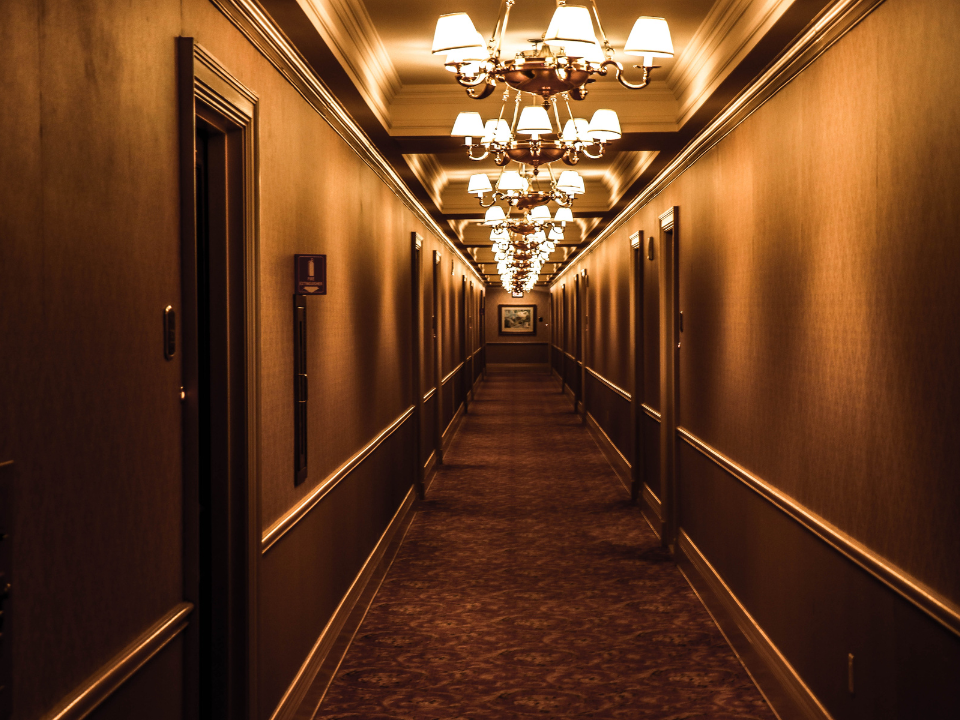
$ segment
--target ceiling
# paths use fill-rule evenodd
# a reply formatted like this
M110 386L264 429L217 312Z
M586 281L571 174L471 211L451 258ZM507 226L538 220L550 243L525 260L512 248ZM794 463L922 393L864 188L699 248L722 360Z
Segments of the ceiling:
M484 100L472 100L443 67L443 58L430 53L437 16L466 10L483 36L493 35L500 0L474 0L472 4L449 0L263 0L264 6L377 145L456 244L464 248L490 283L498 283L488 229L479 224L484 211L466 189L469 175L482 171L493 177L499 170L490 157L477 163L468 159L461 139L448 135L459 111L477 111L485 121L500 114L503 86ZM603 28L632 81L640 73L631 67L639 60L620 51L638 15L665 16L670 26L676 57L662 60L648 87L637 92L621 87L611 75L590 85L587 99L571 102L575 115L589 118L596 108L616 109L624 133L600 160L582 159L577 169L585 179L586 191L573 206L576 221L543 268L539 282L546 285L563 264L613 217L728 103L822 11L828 0L650 0L629 4L618 0L596 0ZM526 40L542 35L556 5L555 0L515 0L504 41L504 57L531 46Z

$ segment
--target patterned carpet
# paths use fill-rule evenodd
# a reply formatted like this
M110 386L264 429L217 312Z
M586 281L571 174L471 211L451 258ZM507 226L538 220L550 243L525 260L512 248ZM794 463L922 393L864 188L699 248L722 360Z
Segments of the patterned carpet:
M316 716L329 719L526 720L530 718L712 718L718 720L775 718L692 591L666 555L589 434L554 381L540 374L490 374L453 442L438 475Z

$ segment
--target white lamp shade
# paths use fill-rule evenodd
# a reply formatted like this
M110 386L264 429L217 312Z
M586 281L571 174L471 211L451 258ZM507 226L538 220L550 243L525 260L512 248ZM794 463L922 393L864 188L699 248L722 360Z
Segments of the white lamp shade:
M497 225L505 219L505 214L501 206L493 205L485 212L484 225Z
M509 241L509 232L505 229L496 229L491 231L490 238L492 242L497 243L505 243Z
M567 42L597 43L593 28L593 22L589 11L587 7L576 5L565 5L557 7L548 27L544 40L547 44L556 45L563 45Z
M508 170L503 172L497 184L497 189L502 192L506 192L511 191L520 192L524 190L524 183L523 179L517 171Z
M545 205L541 205L533 208L530 213L530 217L534 219L538 219L549 220L551 216L548 207Z
M484 124L479 113L473 112L459 112L450 136L459 137L474 137L479 138L484 135Z
M475 193L479 195L493 191L488 177L484 174L475 174L470 177L468 188L468 193Z
M587 120L583 118L574 118L566 121L561 139L565 142L572 143L576 141L587 142L592 142L589 132L589 124Z
M556 185L557 189L569 194L577 194L585 192L581 176L575 171L562 171Z
M460 48L449 51L446 56L445 61L445 65L454 65L457 63L477 63L489 59L489 53L485 47L481 46ZM456 71L455 67L449 69Z
M486 122L483 130L481 143L488 144L494 141L501 143L506 143L510 141L512 137L509 125L506 120L500 119L491 119Z
M602 63L606 59L602 50L598 43L571 42L564 43L564 51L567 56L573 58L582 58L587 61L593 63Z
M476 76L481 70L481 64L477 62L469 62L459 66L459 72L466 77ZM446 71L455 73L458 72L457 61L453 61L451 62L446 62L444 68Z
M465 12L441 15L437 23L432 50L432 54L447 53L453 50L478 47L483 47L485 43L483 38L477 31L469 16Z
M553 129L546 109L538 105L524 107L521 113L517 126L517 132L530 135L536 134L540 135L552 133Z
M553 219L557 222L572 222L573 220L572 210L568 207L559 207ZM562 232L561 235L562 238Z
M636 22L628 38L624 48L626 54L666 58L674 57L674 50L667 21L661 17L641 16Z
M541 243L546 242L547 239L545 234L542 230L538 230L532 234L531 239L535 242Z
M558 241L563 239L563 232L560 228L555 226L550 231L548 235L548 240L554 241Z
M599 141L607 141L621 138L621 130L618 118L615 111L607 109L600 109L595 112L590 122L589 129L590 136Z

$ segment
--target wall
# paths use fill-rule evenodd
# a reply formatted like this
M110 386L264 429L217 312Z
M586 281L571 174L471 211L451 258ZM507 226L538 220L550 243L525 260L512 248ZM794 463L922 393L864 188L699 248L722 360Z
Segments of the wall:
M602 313L587 344L588 363L639 396L619 359L635 353L621 317L630 310L623 277L629 266L629 235L637 231L659 238L658 215L674 205L679 208L680 302L684 323L680 353L678 422L684 432L706 444L839 533L840 542L883 559L918 596L930 590L948 607L960 604L958 485L952 481L960 450L954 441L959 391L960 340L949 329L960 316L960 287L954 279L960 248L953 240L960 216L960 144L954 131L960 80L937 69L955 65L959 52L947 29L960 24L960 9L931 1L888 0L561 278L569 294L573 273L588 269L591 304ZM711 461L690 442L678 440L681 529L745 608L828 711L836 718L953 717L960 711L960 700L947 678L960 673L960 638L823 540L775 503L749 488L730 466ZM644 404L661 410L657 387L657 258L644 262ZM659 427L649 414L644 428L645 483L659 495ZM891 81L900 51L923 44L925 58L908 81ZM847 653L858 657L856 693L847 692ZM617 445L626 458L634 457L627 441Z
M413 367L412 231L424 236L424 298L429 309L433 294L428 258L440 248L446 272L440 322L444 374L466 360L472 362L450 380L448 422L480 370L477 287L466 300L468 323L463 327L450 274L480 282L217 7L206 0L154 2L149 7L57 1L15 3L0 31L7 97L0 111L0 192L4 209L0 221L0 319L4 349L0 356L0 461L15 461L19 501L13 537L16 581L4 642L13 641L15 720L40 717L184 599L180 362L163 360L160 317L166 304L180 305L180 200L176 36L192 36L259 98L260 312L259 522L249 530L254 539L298 507L340 467L414 404L413 379L419 373L423 392L434 386L430 313L425 311L421 369ZM259 647L253 680L259 687L258 717L269 718L410 490L414 479L413 420L406 422L261 555L259 566ZM293 481L291 256L299 252L327 253L328 295L309 299L309 478L298 487ZM177 717L183 708L184 645L178 638L96 712L95 717Z
M552 320L550 296L546 289L537 288L520 298L515 298L500 286L492 286L488 289L485 325L488 359L492 365L526 365L537 364L546 365L549 361L549 346L552 333ZM537 305L537 319L535 335L512 336L499 334L499 305L529 305Z

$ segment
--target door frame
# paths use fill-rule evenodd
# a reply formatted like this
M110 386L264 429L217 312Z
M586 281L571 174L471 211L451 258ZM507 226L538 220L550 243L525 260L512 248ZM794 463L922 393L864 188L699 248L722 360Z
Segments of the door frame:
M412 376L414 416L413 421L415 454L414 485L417 498L423 500L425 495L424 482L424 465L422 456L423 410L422 375L423 318L422 249L423 238L418 232L411 232L412 341Z
M675 551L679 527L679 492L677 472L677 443L678 434L680 338L679 327L680 308L679 304L679 208L675 205L659 216L659 247L660 253L659 276L660 289L661 423L661 502L663 526L661 540L662 546Z
M634 451L632 470L631 499L635 504L640 499L644 482L644 465L645 457L643 435L644 412L643 408L644 390L644 289L644 255L643 251L644 235L641 230L630 236L631 258L631 268L633 279L632 311L633 315L632 329L633 337L632 347L633 353L633 383L632 412Z
M434 451L436 455L436 462L441 465L443 461L443 414L442 355L441 320L440 315L441 307L440 303L441 285L441 266L442 254L438 249L433 251L433 294L432 299L433 327L434 376L435 390Z
M240 669L230 674L223 692L230 706L223 712L254 720L258 709L257 633L260 544L260 420L259 197L258 96L234 77L205 49L188 36L177 38L178 85L180 126L181 230L181 303L183 439L183 506L184 598L197 607L184 634L184 719L199 720L199 692L206 679L198 657L201 639L199 603L201 542L199 502L200 482L200 436L199 393L200 389L197 207L195 162L198 113L216 119L238 137L242 227L238 244L242 247L242 287L229 292L225 301L242 313L243 394L242 403L243 468L239 498L226 498L225 518L238 530L240 557L225 558L235 572L242 573L242 584L231 582L227 592L229 608L217 610L237 619L229 626L240 633Z

